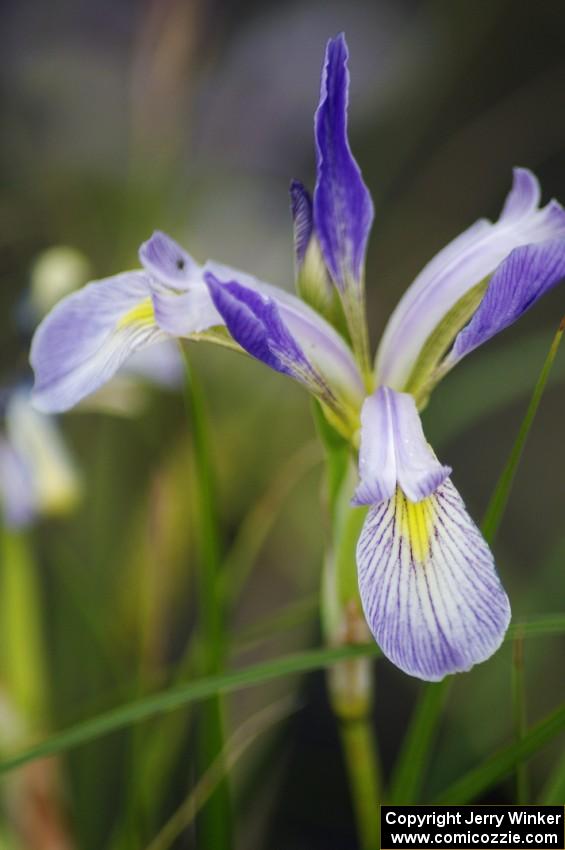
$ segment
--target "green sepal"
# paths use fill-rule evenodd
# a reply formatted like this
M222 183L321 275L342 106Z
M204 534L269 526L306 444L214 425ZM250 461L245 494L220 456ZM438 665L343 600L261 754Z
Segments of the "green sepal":
M327 506L330 518L333 523L336 506L343 480L347 473L351 451L350 444L332 424L328 419L327 412L317 400L312 399L312 413L317 433L323 446L326 472L325 482Z
M337 289L330 279L324 262L319 244L316 238L312 237L309 243L303 260L296 273L296 288L299 295L305 302L325 318L347 339L348 335L346 320Z
M488 276L464 294L448 312L428 337L421 350L418 358L403 389L414 396L419 409L423 409L427 402L431 391L443 375L439 367L442 359L448 350L459 331L466 325L478 307L484 296L490 278Z

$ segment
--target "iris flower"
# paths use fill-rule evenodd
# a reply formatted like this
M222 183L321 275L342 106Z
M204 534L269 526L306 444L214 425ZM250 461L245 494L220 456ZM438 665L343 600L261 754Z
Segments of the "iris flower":
M384 654L404 672L433 682L487 659L500 645L510 620L510 604L496 572L492 554L451 480L451 469L440 462L425 437L419 414L439 380L468 354L511 324L565 276L565 212L555 200L541 208L539 183L530 171L518 168L498 221L479 220L431 259L408 289L387 323L373 367L368 339L364 288L366 247L373 220L373 203L347 139L348 51L343 34L328 42L315 122L316 184L312 195L296 180L290 185L299 297L215 261L200 265L167 235L157 231L140 249L141 269L92 283L59 304L41 324L33 341L30 358L36 375L34 402L42 411L64 411L101 386L136 351L171 336L210 341L241 351L301 383L320 403L330 423L359 453L359 480L353 504L370 506L356 549L360 596L367 623Z

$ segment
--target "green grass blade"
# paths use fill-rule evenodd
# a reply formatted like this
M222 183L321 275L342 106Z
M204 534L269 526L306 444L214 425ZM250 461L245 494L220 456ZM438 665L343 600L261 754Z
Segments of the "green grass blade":
M178 709L195 702L204 700L215 694L226 694L252 686L256 686L280 677L323 669L339 661L361 657L380 655L376 644L317 649L285 656L238 670L205 677L123 705L77 724L55 735L19 754L0 763L0 775L36 759L66 751L113 732L126 728L131 725Z
M494 351L477 352L476 357L470 358L444 379L438 399L431 404L426 411L426 430L434 446L442 447L485 419L528 397L537 378L536 363L542 362L547 353L547 331L536 331L509 343L496 347ZM549 388L565 383L565 358L559 358L554 364L547 384ZM485 382L484 375L488 370L489 380ZM482 389L477 393L478 385ZM521 368L516 368L518 362Z
M195 485L197 500L200 562L197 581L198 599L199 633L201 637L202 673L212 674L221 672L225 655L224 612L219 593L219 580L222 562L221 541L209 431L204 396L185 350L185 398L192 436L194 452ZM200 813L198 824L199 839L203 846L226 850L232 846L232 814L228 779L224 776L216 787ZM224 750L224 718L221 694L213 694L201 708L198 724L196 761L199 774L203 774Z
M432 745L436 737L440 717L448 695L451 680L449 678L437 683L431 683L423 686L420 698L415 709L399 755L396 761L390 784L388 798L392 804L406 805L418 802L424 775L428 765Z
M266 707L245 720L229 739L221 755L212 764L196 784L194 788L178 809L173 814L147 848L147 850L168 850L192 822L226 773L232 771L235 765L257 738L267 732L276 724L288 718L297 707L288 697Z
M497 752L479 767L472 770L442 791L433 802L438 803L449 803L456 802L460 805L469 803L510 774L521 762L529 758L565 730L565 705L559 708L531 729L518 741Z
M512 696L515 732L515 737L518 742L522 740L527 730L527 718L525 684L524 657L524 638L521 632L514 637L512 649ZM526 805L529 801L529 786L527 766L524 762L519 762L516 767L516 804Z
M327 668L338 662L361 657L378 657L381 653L375 643L364 645L332 648L324 647L284 656L237 670L201 678L122 705L81 722L0 763L0 775L36 759L64 752L136 723L174 711L218 693L226 694L250 687L257 686L280 677L306 673ZM565 615L553 615L516 624L514 629L522 629L525 638L529 637L565 634ZM508 640L513 638L515 631L511 628L506 636Z
M506 635L506 640L511 640L519 634L521 634L525 637L532 637L556 635L563 635L565 627L565 615L561 614L546 614L535 618L527 619L511 625Z
M565 798L565 756L562 756L541 794L539 802L544 805L562 805Z
M525 444L534 420L565 330L565 318L560 324L559 328L553 340L540 373L524 418L522 422L508 460L496 486L486 511L482 526L484 536L491 544L496 534L506 507L518 466L524 450Z

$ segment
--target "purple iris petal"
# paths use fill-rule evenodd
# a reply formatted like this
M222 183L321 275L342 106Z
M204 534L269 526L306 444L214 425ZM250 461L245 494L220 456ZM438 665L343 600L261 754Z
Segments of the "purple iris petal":
M293 180L290 187L291 205L291 210L294 228L294 242L296 265L297 269L302 266L311 237L313 228L312 215L312 201L308 192L301 182Z
M371 196L362 178L360 169L351 152L347 135L347 116L349 77L347 65L348 53L345 37L341 34L328 42L322 79L320 100L315 117L315 134L317 161L317 179L313 200L315 229L328 270L339 289L343 292L351 281L357 283L361 282L367 242L374 214Z
M214 305L224 320L231 335L241 347L251 355L277 371L302 380L308 375L314 378L314 373L304 354L282 321L276 304L272 299L234 281L222 283L209 271L205 277Z
M477 222L449 244L427 264L403 296L388 322L379 349L377 360L377 376L379 381L400 390L404 388L428 338L454 306L475 286L493 274L514 249L526 246L540 245L545 242L565 239L565 211L556 201L552 201L545 207L539 209L540 188L535 176L526 169L515 169L513 185L498 222L492 223L484 219Z
M158 280L176 289L185 289L198 270L198 266L188 253L181 248L171 237L160 231L155 231L148 241L143 243L139 250L140 261L147 271Z
M509 601L497 575L491 552L478 529L469 516L460 496L450 480L446 480L431 497L417 504L410 503L399 490L391 499L374 506L369 512L358 542L357 555L360 594L367 623L384 654L404 672L428 681L437 681L449 674L466 671L491 656L501 644L510 620Z
M359 464L360 483L354 497L353 504L377 504L392 497L398 485L409 500L417 502L431 495L445 480L452 471L449 467L441 465L426 441L413 397L409 394L399 393L387 387L381 386L364 403L361 416L361 442Z
M40 324L33 338L30 355L30 361L35 374L33 397L34 404L44 412L56 412L69 409L109 380L129 356L142 347L166 339L163 331L155 324L150 296L151 282L146 272L128 272L91 284L63 299Z
M446 359L446 364L453 365L470 352L513 323L555 285L565 278L565 239L548 241L539 245L529 245L515 249L499 267L491 279L485 295L469 324L458 334L451 352Z

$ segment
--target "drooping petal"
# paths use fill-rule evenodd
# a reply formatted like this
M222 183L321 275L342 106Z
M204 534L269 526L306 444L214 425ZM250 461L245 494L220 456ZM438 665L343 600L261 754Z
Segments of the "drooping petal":
M441 322L472 289L489 277L514 249L523 246L540 244L550 240L565 238L565 212L555 200L542 209L538 208L540 193L538 182L532 173L524 169L515 169L513 187L506 200L501 216L496 223L480 220L443 249L422 271L403 296L389 321L382 339L377 358L377 376L379 381L400 390L405 388L424 345ZM448 345L459 330L460 325L455 331Z
M510 620L509 601L497 575L491 552L479 531L469 516L458 492L448 478L429 498L417 503L410 502L399 489L392 498L373 507L369 512L358 543L357 552L360 594L367 622L383 653L404 672L428 681L437 681L452 673L467 671L474 665L489 658L500 646Z
M361 417L361 441L359 461L360 482L352 502L357 505L366 504L373 505L392 498L398 484L407 497L413 502L417 502L431 495L450 474L451 469L440 464L425 438L421 422L413 397L405 393L399 393L382 385L364 401Z
M155 231L149 239L141 245L139 252L140 261L146 270L157 280L176 289L185 290L193 278L198 275L199 268L193 258L170 237L161 231Z
M215 306L232 335L242 348L276 370L290 375L305 384L313 392L333 395L355 408L360 405L364 392L362 380L350 350L342 338L329 323L302 301L286 291L257 280L236 270L209 262L204 268L204 277L210 289Z
M39 326L32 341L30 359L35 375L33 400L36 407L45 412L56 412L69 409L108 380L134 351L167 338L156 324L150 294L150 280L145 272L129 272L90 284L59 302Z
M347 45L344 36L341 34L328 42L322 78L320 100L315 117L315 134L317 161L317 179L313 198L314 226L328 270L338 288L343 292L351 285L359 285L362 280L366 247L374 213L371 196L362 178L360 169L352 154L347 137L347 118L349 81Z
M513 323L553 287L565 278L565 238L558 240L553 240L540 244L516 248L499 267L491 279L484 297L470 322L457 336L452 350L445 360L445 367L450 368L467 354Z

